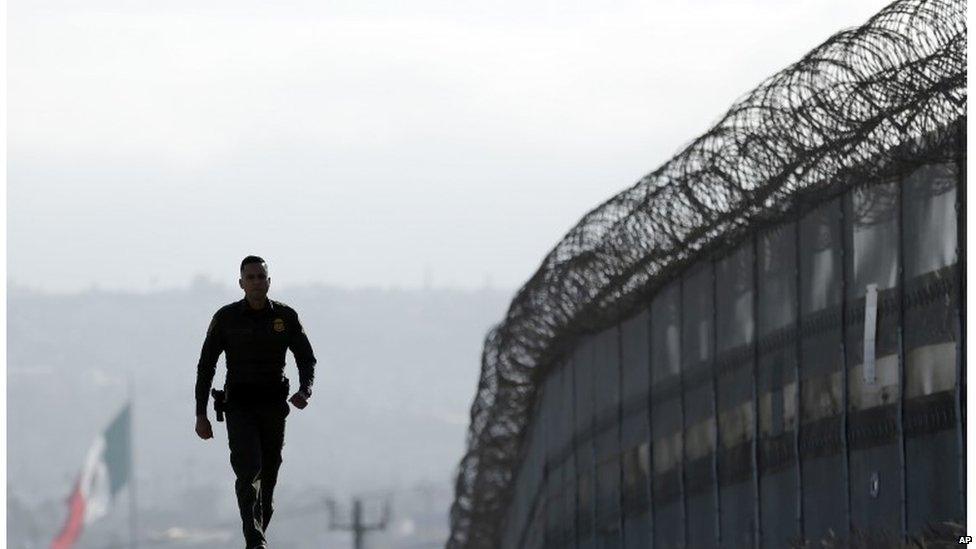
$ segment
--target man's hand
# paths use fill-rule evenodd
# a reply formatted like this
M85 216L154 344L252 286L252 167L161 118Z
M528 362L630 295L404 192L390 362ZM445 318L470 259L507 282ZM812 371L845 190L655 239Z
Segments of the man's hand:
M289 398L289 402L298 409L304 409L307 405L307 400L304 394L300 391L298 391Z
M202 416L197 416L195 428L196 433L200 438L205 440L213 438L212 426L206 415L200 415Z

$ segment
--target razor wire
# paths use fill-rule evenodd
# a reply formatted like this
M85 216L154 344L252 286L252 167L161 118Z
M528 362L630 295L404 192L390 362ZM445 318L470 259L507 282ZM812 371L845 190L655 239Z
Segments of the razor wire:
M966 114L966 3L962 0L902 0L890 4L861 27L837 33L794 64L772 76L737 101L714 127L656 170L585 215L547 255L537 272L516 294L503 321L488 332L484 344L481 373L470 415L466 451L457 474L448 548L496 548L538 382L547 368L562 358L581 335L598 331L632 314L682 268L707 253L730 250L755 227L781 219L802 199L842 192L857 183L895 177L955 149Z

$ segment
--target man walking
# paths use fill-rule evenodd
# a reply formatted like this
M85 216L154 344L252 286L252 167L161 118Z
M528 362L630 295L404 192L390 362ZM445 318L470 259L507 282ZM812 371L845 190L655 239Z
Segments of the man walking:
M207 415L209 395L219 355L225 353L227 370L225 384L225 409L231 465L236 476L235 487L247 549L267 549L265 533L273 511L273 493L281 460L285 423L289 410L287 402L289 384L284 372L286 350L291 349L297 363L300 388L288 399L297 409L304 409L311 395L316 359L295 311L286 305L266 298L271 283L266 262L258 256L248 256L241 261L239 285L244 292L244 299L223 307L216 312L209 326L198 363L195 390L197 435L204 440L213 438L212 427Z

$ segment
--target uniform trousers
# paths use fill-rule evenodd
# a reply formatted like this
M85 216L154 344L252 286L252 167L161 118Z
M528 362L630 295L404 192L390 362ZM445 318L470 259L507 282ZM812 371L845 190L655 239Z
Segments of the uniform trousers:
M231 464L236 477L235 488L247 549L266 547L265 533L273 513L273 495L280 465L282 461L281 454L284 442L285 419L289 412L287 401L277 399L271 402L232 405L229 401L226 413L226 421Z

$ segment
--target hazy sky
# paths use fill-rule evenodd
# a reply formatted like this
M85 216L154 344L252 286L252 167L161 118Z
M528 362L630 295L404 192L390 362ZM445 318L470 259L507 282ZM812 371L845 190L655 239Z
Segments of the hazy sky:
M586 211L638 180L719 119L732 101L842 28L860 25L887 1L537 1L285 2L229 1L11 0L8 5L8 275L12 283L52 291L75 291L92 287L138 291L187 285L197 274L234 285L239 258L254 252L269 258L276 287L317 282L347 286L492 285L514 288L528 278L551 247Z

